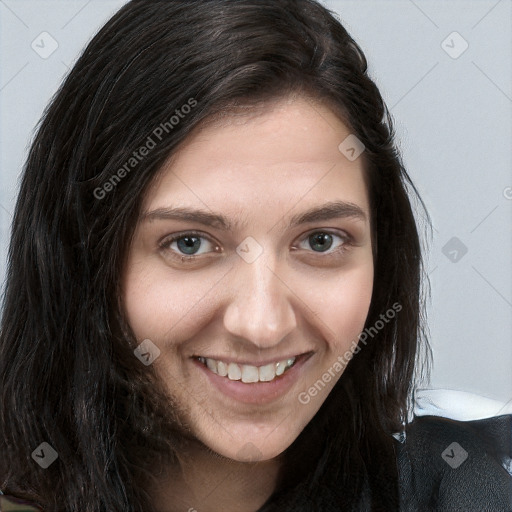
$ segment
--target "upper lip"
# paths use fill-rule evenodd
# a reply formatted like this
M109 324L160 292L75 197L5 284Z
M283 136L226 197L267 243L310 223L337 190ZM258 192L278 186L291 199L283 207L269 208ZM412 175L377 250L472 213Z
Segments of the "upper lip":
M230 357L203 355L196 355L192 358L197 358L202 357L206 359L212 359L217 361L221 361L228 364L233 363L240 365L246 365L259 367L285 360L302 356L308 355L313 353L312 351L298 352L293 353L295 354L278 356L261 360L237 359Z

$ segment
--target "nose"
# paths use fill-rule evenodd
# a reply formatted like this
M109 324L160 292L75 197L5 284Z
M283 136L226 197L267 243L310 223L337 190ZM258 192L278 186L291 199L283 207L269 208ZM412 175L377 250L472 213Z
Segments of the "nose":
M296 328L297 324L295 313L290 299L294 294L276 271L274 265L261 255L256 261L249 264L242 260L239 261L232 277L227 308L225 310L223 322L226 330L234 337L240 338L260 349L271 348L277 345Z

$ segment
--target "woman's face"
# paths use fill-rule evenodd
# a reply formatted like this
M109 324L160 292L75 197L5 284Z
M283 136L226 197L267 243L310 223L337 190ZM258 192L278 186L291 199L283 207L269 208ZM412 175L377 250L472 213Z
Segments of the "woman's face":
M270 459L285 451L314 416L342 374L365 323L372 294L373 272L369 205L361 158L349 160L337 148L351 133L327 107L302 97L278 101L256 116L230 116L225 123L207 126L192 134L165 167L146 195L123 277L123 302L129 323L139 343L149 339L141 347L145 364L152 364L176 402L181 418L190 425L194 436L218 454L235 460Z

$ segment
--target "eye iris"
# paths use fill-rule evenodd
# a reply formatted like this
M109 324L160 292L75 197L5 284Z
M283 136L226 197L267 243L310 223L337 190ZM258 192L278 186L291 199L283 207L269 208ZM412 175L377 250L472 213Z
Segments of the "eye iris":
M316 251L322 252L328 250L332 246L333 240L332 234L324 233L318 233L310 236L309 239L311 247ZM179 250L188 255L190 255L197 251L201 245L201 241L199 237L191 236L186 236L177 240L177 243Z
M333 239L332 235L325 233L320 233L309 236L311 246L315 251L318 247L320 251L324 251L329 249L332 245Z
M187 236L181 238L177 240L177 245L180 251L184 252L186 254L193 254L197 250L198 250L201 244L200 238L196 237Z

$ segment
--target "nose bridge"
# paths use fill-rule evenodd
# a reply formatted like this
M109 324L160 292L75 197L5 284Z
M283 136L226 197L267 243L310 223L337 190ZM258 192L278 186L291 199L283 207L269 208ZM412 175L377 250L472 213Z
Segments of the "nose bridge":
M234 279L224 316L224 327L234 336L244 338L249 342L261 348L269 347L276 345L296 327L296 319L290 299L290 292L278 275L274 259L262 255L250 264L241 259L237 263Z

